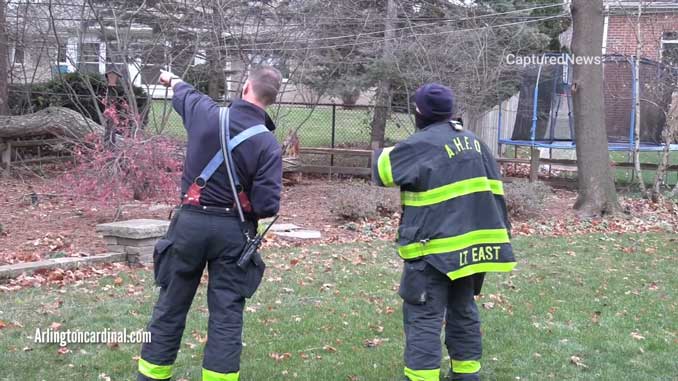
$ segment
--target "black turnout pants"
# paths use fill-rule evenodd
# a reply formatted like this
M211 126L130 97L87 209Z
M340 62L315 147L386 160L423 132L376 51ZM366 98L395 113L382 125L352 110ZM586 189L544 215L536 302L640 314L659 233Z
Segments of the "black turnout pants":
M167 233L156 245L154 255L154 272L156 283L160 288L159 297L155 305L148 328L151 333L151 342L142 346L138 380L170 379L171 367L175 361L184 329L187 315L206 265L208 269L209 278L207 296L209 312L208 337L204 352L203 365L203 378L208 378L206 372L212 375L230 374L236 378L239 370L242 346L243 312L246 298L252 295L260 283L264 270L264 265L258 257L259 266L252 264L247 272L237 267L236 262L245 245L242 225L236 216L223 212L206 211L198 207L182 206L176 210ZM255 230L254 223L247 226L252 234Z
M438 380L442 356L440 335L444 323L445 327L445 344L450 356L453 373L451 379L456 380L479 380L478 370L482 353L480 320L474 295L479 277L469 276L452 281L444 274L440 272L423 260L405 262L399 293L403 299L404 328L406 339L404 358L406 367L405 374L411 381L421 381Z

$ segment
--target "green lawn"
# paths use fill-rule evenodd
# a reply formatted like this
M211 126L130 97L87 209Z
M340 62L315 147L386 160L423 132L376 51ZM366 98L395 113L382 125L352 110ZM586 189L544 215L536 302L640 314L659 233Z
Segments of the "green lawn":
M632 176L633 172L631 169L616 169L616 180L618 184L628 184L634 181ZM640 152L640 161L643 163L657 164L660 162L662 153L660 152ZM611 159L617 162L633 162L633 154L625 152L611 152ZM646 184L654 184L656 173L656 171L650 170L643 170L642 172L643 178ZM673 172L668 173L666 182L671 185L675 184L678 180L678 172ZM678 165L678 152L671 152L669 158L670 165Z
M275 105L269 108L268 112L275 121L277 126L276 135L281 143L288 134L298 128L298 135L302 147L330 147L332 136L332 106L305 107L301 106ZM370 125L372 114L369 109L361 108L345 109L341 107L336 107L335 122L336 126L335 137L335 147L348 146L368 147L370 140ZM177 113L172 110L170 102L154 101L149 114L149 127L153 132L162 133L184 138L185 134L181 119ZM402 140L409 136L414 130L413 123L406 114L393 114L387 123L386 132L387 140L394 142Z
M519 238L514 241L520 264L512 275L489 275L481 300L485 349L482 373L484 380L669 380L678 378L678 242L675 234L597 235L563 238ZM379 242L369 244L326 245L302 249L281 249L265 252L269 267L263 286L247 306L242 375L244 380L314 380L331 381L362 380L400 380L403 341L400 302L395 292L401 266L391 243ZM45 329L55 322L62 324L61 330L143 329L157 294L147 271L134 270L122 275L122 285L109 276L92 283L52 290L33 289L1 294L0 318L7 326L0 330L1 380L104 380L133 380L139 345L123 344L116 348L95 344L70 344L70 353L58 354L58 345L33 343L35 328ZM200 289L189 318L175 372L176 380L199 380L201 352L207 321L204 284ZM377 346L367 347L366 340L376 340Z
M615 180L617 185L628 185L633 181L631 169L615 169ZM640 152L640 161L643 163L658 164L661 158L662 152ZM632 153L626 152L620 152L610 152L610 160L616 162L632 162ZM656 171L650 170L643 170L642 172L645 183L649 185L654 183ZM678 180L678 172L674 171L668 173L666 183L670 185L675 185ZM526 158L530 158L529 147L518 147L518 157ZM670 152L669 161L671 165L678 165L678 152ZM516 146L508 146L504 156L509 157L514 157ZM562 175L569 178L576 178L576 173L566 173ZM552 150L555 158L558 151L565 151L563 150Z

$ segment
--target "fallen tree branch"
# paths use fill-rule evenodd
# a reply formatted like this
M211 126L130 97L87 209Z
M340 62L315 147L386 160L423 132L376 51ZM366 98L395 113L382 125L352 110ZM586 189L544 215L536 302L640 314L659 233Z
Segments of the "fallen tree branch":
M50 134L59 137L79 140L91 132L103 133L103 127L90 119L73 110L61 107L50 107L32 114L13 116L0 116L0 139L8 139Z

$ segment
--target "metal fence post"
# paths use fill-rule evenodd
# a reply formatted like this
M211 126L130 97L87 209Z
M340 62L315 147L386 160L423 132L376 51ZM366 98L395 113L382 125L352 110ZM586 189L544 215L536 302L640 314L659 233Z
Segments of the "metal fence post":
M336 105L334 102L332 105L332 120L331 141L331 148L333 149L335 148L336 130ZM334 166L334 156L332 153L331 157L330 166Z

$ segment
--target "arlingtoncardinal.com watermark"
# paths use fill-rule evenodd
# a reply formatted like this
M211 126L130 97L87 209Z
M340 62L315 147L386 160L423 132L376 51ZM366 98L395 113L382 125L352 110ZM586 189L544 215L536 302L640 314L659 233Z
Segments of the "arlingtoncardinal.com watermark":
M126 328L121 331L114 331L107 329L100 331L86 331L72 330L58 331L50 328L43 330L36 328L34 339L35 343L57 344L62 347L72 343L78 344L82 343L89 344L139 344L151 342L151 332L139 330L127 332Z
M518 56L514 54L508 54L505 58L505 62L510 65L520 65L522 66L537 65L599 65L603 64L603 56L585 56L563 55L540 55Z

